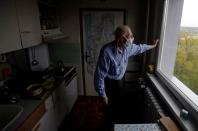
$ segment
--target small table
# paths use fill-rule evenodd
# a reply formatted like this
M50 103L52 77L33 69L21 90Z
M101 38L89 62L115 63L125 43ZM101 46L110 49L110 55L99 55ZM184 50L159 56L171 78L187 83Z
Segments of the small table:
M157 123L150 123L148 124L114 124L114 131L162 131Z

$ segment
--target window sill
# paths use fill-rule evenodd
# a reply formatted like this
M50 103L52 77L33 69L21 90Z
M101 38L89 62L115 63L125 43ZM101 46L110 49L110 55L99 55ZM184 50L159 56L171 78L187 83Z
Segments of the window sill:
M178 92L182 92L180 94L184 97L187 102L188 100L188 104L189 102L192 107L193 107L194 111L195 109L197 113L198 111L198 98L196 94L192 91L185 85L175 77L174 76L171 80L172 83L174 83L173 87L174 85L178 88Z
M160 95L171 111L174 116L180 124L184 130L189 131L197 131L198 127L197 128L197 123L189 117L189 119L185 120L181 117L180 116L180 111L183 109L179 103L180 102L176 100L168 90L167 91L163 84L159 81L157 77L152 74L147 73L148 78L150 79L154 86L157 90Z

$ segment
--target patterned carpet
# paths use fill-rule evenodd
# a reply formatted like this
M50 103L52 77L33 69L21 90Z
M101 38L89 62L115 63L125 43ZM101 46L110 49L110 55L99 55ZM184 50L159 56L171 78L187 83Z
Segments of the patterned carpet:
M138 104L137 97L133 95L137 99L133 98L125 98L119 106L109 111L107 109L103 104L101 97L93 96L88 96L84 97L82 96L78 97L78 98L69 116L66 117L59 131L111 131L113 128L113 124L116 123L141 123L142 119L140 107ZM134 104L129 104L129 103L133 103Z
M104 123L105 123L104 120L103 108L104 106L100 97L91 97L93 96L87 97L82 97L82 96L78 98L76 103L75 104L73 109L70 114L64 121L61 128L60 127L60 131L101 131L105 130Z

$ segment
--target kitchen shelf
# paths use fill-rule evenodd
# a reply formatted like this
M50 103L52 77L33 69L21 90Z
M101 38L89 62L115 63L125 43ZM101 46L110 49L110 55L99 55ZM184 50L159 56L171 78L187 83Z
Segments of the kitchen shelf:
M39 4L40 17L41 29L42 30L46 30L51 29L58 28L59 24L58 24L57 7L56 9L57 5L57 2L56 4L55 0L39 0L38 4Z

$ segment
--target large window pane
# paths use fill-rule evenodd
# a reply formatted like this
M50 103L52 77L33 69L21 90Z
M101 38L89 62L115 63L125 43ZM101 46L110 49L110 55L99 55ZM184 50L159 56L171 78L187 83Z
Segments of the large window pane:
M198 94L198 12L198 7L197 9L198 1L196 0L185 0L184 3L183 9L182 16L180 31L178 43L177 53L176 57L176 61L174 71L174 75L195 93Z

